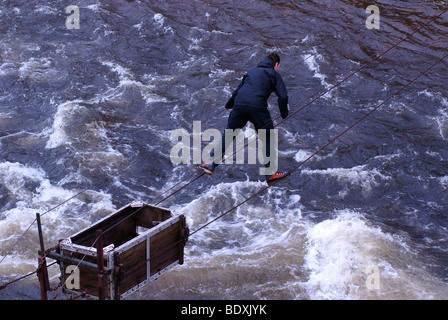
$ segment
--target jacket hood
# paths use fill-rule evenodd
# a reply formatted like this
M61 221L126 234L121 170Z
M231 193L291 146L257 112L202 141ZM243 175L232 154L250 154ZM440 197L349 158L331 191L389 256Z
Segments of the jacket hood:
M257 66L257 67L270 68L274 69L274 65L275 65L273 60L269 58L266 58L260 62Z

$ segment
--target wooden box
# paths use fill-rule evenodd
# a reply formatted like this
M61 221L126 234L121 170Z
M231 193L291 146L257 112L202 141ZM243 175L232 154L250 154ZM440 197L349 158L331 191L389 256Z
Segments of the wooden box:
M184 256L184 248L189 232L183 215L173 216L169 210L141 203L131 203L106 217L93 225L60 242L58 248L47 255L57 260L60 266L64 292L74 294L84 293L90 297L116 300L124 298L171 268L179 264L183 264ZM102 241L103 270L97 254L97 246ZM98 230L101 230L102 239L98 239Z

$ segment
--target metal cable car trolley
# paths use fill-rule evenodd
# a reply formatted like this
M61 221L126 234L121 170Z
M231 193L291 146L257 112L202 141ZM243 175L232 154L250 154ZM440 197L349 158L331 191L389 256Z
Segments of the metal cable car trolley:
M62 284L64 293L83 295L91 298L117 300L125 298L146 284L156 279L163 273L184 262L184 249L189 233L185 217L181 215L174 216L169 210L142 203L133 202L105 217L92 226L82 230L70 237L59 241L57 246L49 250L44 251L39 219L38 218L39 234L41 242L39 275L42 296L46 295L48 283L48 274L46 269L45 256L56 260L60 267ZM68 286L67 282L71 283L76 276L76 284ZM76 270L76 274L67 272L71 270Z

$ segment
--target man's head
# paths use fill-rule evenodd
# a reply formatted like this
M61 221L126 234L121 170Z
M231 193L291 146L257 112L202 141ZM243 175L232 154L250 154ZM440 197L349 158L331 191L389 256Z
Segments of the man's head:
M278 71L280 64L280 58L278 54L274 52L272 52L268 54L267 57L274 61L274 68L277 72Z

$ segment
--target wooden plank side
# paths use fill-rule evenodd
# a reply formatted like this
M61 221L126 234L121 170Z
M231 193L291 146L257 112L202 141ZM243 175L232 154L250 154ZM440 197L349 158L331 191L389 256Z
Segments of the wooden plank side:
M179 246L183 245L180 241L180 235L179 228L180 220L174 224L162 230L158 233L152 236L150 241L151 245L150 251L151 265L151 276L159 272L170 265L175 261L179 260Z
M82 293L83 292L94 297L98 297L98 274L97 270L93 270L78 266L79 274L79 279L80 289L70 289L71 291L76 292ZM67 257L68 259L73 258L77 259L94 264L97 264L96 257L86 256L84 254L70 251L68 250L63 250L63 255ZM106 299L110 299L109 288L109 284L107 280L105 284L107 295ZM65 267L66 267L70 264L64 263ZM69 276L64 274L64 279ZM74 262L73 265L77 266L76 262ZM104 267L108 267L106 263ZM105 259L105 264L107 261Z
M122 276L119 282L119 292L123 293L137 285L147 279L146 264L146 240L138 244L119 254L119 259L122 265Z
M98 276L97 272L96 272L82 268L79 268L80 274L80 289L75 291L84 292L96 297L98 296Z
M150 207L149 205L144 208L137 214L136 215L136 224L139 226L150 229L150 228L154 227L153 221L154 222L162 222L168 219L172 216L170 211L169 210L151 206Z
M115 213L101 222L94 225L73 237L72 238L72 242L78 244L90 247L94 244L96 237L96 230L101 229L104 233L104 246L110 245L113 242L116 247L127 241L136 235L134 214L135 216L141 208L127 207Z
M72 288L66 284L64 285L63 290L64 292L70 294L79 293L84 293L92 297L98 297L98 276L97 272L80 267L79 266L79 271L80 283L79 281L80 288ZM106 299L111 299L109 288L109 282L107 279L105 282ZM68 273L64 279L66 281Z
M136 227L138 225L149 229L154 227L153 221L163 222L171 218L172 216L169 210L148 205L144 205L143 207L126 207L106 218L100 222L72 237L71 242L89 247L93 245L96 239L96 230L101 229L104 234L104 247L113 244L117 247L137 236Z
M117 247L123 244L132 239L138 235L136 231L136 226L133 220L130 218L126 220L118 222L117 224L104 233L104 246L112 244Z

